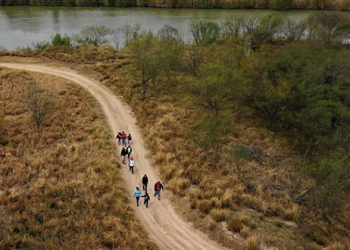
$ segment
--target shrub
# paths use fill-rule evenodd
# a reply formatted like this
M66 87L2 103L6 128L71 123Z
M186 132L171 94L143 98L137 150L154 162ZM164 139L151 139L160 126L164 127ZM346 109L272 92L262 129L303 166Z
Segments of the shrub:
M197 200L195 199L191 201L190 206L191 209L195 209L197 206Z
M228 216L228 212L227 211L222 209L217 209L215 208L210 211L210 213L211 217L217 222L225 221Z
M216 221L211 218L207 221L206 226L207 228L212 231L213 230L216 228Z
M85 45L92 44L96 46L103 44L108 44L109 42L108 38L107 37L112 34L112 30L109 28L105 26L86 26L88 27L84 27L80 33L81 34L76 35L75 38L76 42L79 44Z
M231 218L228 223L228 229L233 232L240 232L243 228L243 224L240 219L236 218Z
M259 250L259 244L256 238L251 237L249 238L245 241L245 246L247 250Z
M63 37L59 34L56 34L51 43L52 43L53 46L71 46L71 38L67 36Z
M202 200L204 201L200 201L197 206L200 211L207 214L208 213L210 212L211 208L211 203L213 203L209 200Z

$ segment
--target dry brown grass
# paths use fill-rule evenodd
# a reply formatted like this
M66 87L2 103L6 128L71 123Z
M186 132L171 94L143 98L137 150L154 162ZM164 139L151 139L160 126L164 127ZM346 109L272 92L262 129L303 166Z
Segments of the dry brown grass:
M0 248L7 249L157 249L134 216L128 202L118 170L118 165L113 144L107 139L111 136L99 106L87 92L65 80L49 76L6 69L0 69L0 103L1 111L4 115L4 129L8 143L0 148L0 186L1 226L0 233L1 237ZM37 131L36 126L20 102L27 85L35 82L44 88L48 88L55 92L55 112L43 121L42 131Z
M258 239L255 238L255 237L251 237L245 240L245 249L248 250L259 250L259 244Z

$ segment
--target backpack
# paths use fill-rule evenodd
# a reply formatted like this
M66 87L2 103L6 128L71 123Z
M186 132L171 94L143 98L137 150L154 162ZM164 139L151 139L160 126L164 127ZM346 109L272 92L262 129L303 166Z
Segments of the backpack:
M158 190L162 189L161 188L161 185L158 181L155 185L155 189Z

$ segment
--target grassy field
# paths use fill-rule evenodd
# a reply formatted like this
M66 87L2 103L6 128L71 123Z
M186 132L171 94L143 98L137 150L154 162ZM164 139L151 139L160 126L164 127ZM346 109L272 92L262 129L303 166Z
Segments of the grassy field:
M118 170L119 164L116 157L115 148L105 120L98 104L86 91L68 81L50 76L4 69L0 69L0 103L3 127L6 136L0 148L0 191L1 223L0 234L0 249L157 249L136 219L129 205ZM24 105L24 94L32 84L37 84L41 89L51 91L54 96L54 110L43 122L41 129L37 130L36 125Z

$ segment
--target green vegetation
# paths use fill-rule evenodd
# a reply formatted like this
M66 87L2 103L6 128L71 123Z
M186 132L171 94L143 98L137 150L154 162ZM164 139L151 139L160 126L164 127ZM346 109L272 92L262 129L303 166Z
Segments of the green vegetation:
M86 45L91 44L97 46L99 45L108 43L109 41L107 38L107 36L111 35L112 31L111 29L105 26L88 26L84 28L83 28L79 35L75 35L74 40L80 45Z
M155 165L166 185L178 196L177 205L193 223L221 243L236 249L257 249L261 246L273 246L283 249L349 249L350 222L350 180L349 155L350 113L349 108L350 60L349 45L341 43L341 38L348 37L349 33L342 15L333 15L332 26L322 25L315 26L315 21L323 18L314 14L304 23L285 22L279 16L265 16L252 19L239 18L227 21L215 27L204 21L192 24L193 35L200 34L206 42L194 39L192 44L184 45L174 29L167 27L157 34L142 32L133 33L124 49L118 51L109 46L90 46L78 47L67 52L64 45L59 54L54 46L39 51L30 51L1 52L5 55L54 59L65 63L69 62L72 67L98 77L102 83L124 98L132 108L142 129L145 140L154 157ZM94 67L81 54L94 54ZM241 239L234 237L233 233L240 233ZM67 200L73 199L66 190ZM98 193L104 186L93 189ZM278 34L289 34L283 38Z
M141 76L141 83L142 89L141 94L144 99L147 92L150 82L154 84L158 76L173 69L178 68L179 62L179 58L181 51L181 44L174 39L167 36L158 38L151 33L143 33L133 39L129 46L133 51L135 67Z
M60 34L56 34L51 43L52 43L53 46L70 46L71 44L71 38L67 36L62 37Z

